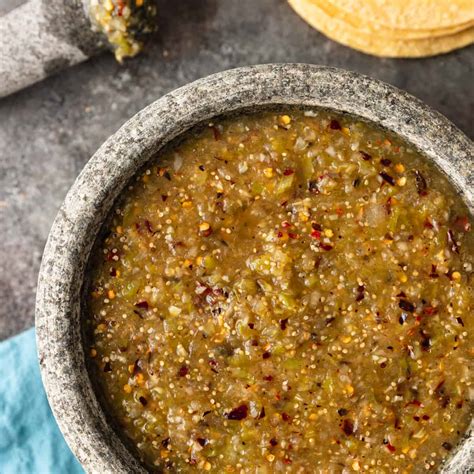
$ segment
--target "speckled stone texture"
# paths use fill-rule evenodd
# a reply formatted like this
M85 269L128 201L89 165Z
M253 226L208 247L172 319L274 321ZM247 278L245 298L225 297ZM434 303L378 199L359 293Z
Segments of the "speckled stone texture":
M334 69L301 64L267 65L236 69L208 77L170 93L141 111L105 142L85 167L67 196L55 221L47 243L41 268L37 296L37 337L43 379L52 408L69 445L88 472L143 472L141 467L108 425L92 389L85 365L81 335L81 285L90 250L101 224L121 190L141 166L163 145L195 124L223 113L277 104L320 106L356 114L394 131L416 146L448 174L472 210L474 206L473 192L474 174L472 166L473 146L471 141L442 116L409 95L385 84L356 74ZM468 436L444 471L451 473L465 473L472 467L473 438Z
M85 60L90 56L99 52L106 44L105 37L93 30L88 14L88 0L28 0L26 3L0 17L0 36L2 43L0 54L0 97L5 96L30 85L68 66L76 64Z
M443 56L419 60L382 60L356 52L327 39L303 22L283 0L158 0L158 36L144 53L120 66L109 52L65 70L25 90L0 100L0 325L0 340L32 326L36 281L43 247L52 222L67 191L86 162L104 140L137 111L172 89L198 78L228 68L250 64L290 61L329 65L357 71L385 81L406 90L444 114L472 138L474 134L472 79L474 64L474 46ZM23 0L0 0L0 15L8 12Z

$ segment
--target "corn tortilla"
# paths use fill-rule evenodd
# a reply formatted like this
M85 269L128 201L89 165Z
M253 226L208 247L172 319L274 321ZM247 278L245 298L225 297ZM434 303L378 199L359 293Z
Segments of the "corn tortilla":
M310 0L289 0L290 4L297 14L312 26L333 40L368 54L384 57L425 57L445 53L468 45L474 42L474 28L472 27L455 34L437 38L405 40L389 38L383 35L376 35L361 31L341 20L332 17Z
M396 28L388 27L376 22L371 18L364 18L359 15L344 10L329 0L311 0L315 3L330 16L338 18L344 21L352 26L368 33L377 34L382 34L383 36L398 39L412 39L429 38L450 35L460 32L470 27L474 26L474 20L469 21L448 27L433 29L416 29Z
M474 21L474 0L338 0L336 5L339 9L363 19L368 19L372 23L379 24L388 28L415 30L435 30L441 28L448 28ZM328 3L334 4L334 1L328 0Z

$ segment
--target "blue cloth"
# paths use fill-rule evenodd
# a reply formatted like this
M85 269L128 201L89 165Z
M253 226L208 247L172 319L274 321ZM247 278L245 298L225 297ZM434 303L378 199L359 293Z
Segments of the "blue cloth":
M83 470L67 445L57 425L50 409L42 383L37 358L34 327L15 337L0 343L0 474L84 474Z

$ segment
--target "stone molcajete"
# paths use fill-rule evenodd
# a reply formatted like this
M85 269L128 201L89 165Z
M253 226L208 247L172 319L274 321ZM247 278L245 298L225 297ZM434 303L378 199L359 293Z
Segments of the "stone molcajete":
M69 445L88 472L144 472L144 468L122 442L108 422L95 393L86 368L82 334L83 322L81 292L90 251L101 226L120 192L136 172L163 146L175 137L199 123L225 113L276 105L283 105L323 107L353 114L378 124L396 133L419 149L447 175L472 211L474 207L472 188L474 177L472 170L473 145L471 141L446 119L407 94L385 84L357 74L335 69L301 64L277 64L242 68L220 73L198 81L170 93L140 112L104 143L84 169L68 194L52 228L45 250L38 285L36 316L38 347L43 379L53 411ZM467 473L472 466L474 446L470 431L443 468L444 473Z

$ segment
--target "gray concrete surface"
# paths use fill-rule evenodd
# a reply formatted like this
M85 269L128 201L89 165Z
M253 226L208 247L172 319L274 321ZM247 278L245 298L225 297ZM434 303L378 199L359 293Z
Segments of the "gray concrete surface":
M170 90L208 74L240 65L273 62L305 62L340 67L370 75L408 91L444 114L472 138L474 134L473 115L474 101L473 86L474 46L443 56L420 60L382 60L361 54L328 40L312 29L293 13L284 0L160 0L159 35L143 55L120 66L110 54L104 54L52 77L28 89L0 101L0 340L32 325L34 317L34 296L38 269L45 240L57 210L70 186L90 156L107 137L138 110ZM0 13L10 10L11 0L0 0Z

